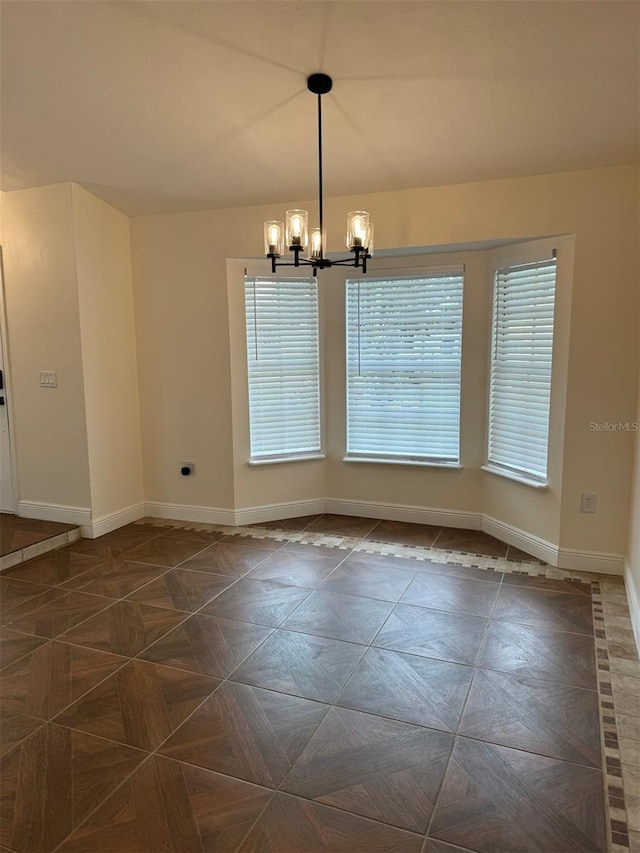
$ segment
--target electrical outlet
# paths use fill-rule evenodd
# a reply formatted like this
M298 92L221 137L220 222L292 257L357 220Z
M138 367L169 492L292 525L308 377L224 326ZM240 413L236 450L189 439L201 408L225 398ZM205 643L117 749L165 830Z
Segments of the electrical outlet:
M39 376L40 386L43 387L53 388L57 387L57 376L55 371L40 371Z
M580 511L583 513L596 513L597 498L597 494L587 493L582 493L581 496Z

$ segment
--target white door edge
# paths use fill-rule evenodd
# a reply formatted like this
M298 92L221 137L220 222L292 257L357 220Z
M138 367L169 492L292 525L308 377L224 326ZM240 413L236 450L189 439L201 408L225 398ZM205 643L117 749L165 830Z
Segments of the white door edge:
M12 404L8 339L8 332L7 327L2 247L0 244L0 367L3 371L4 383L4 388L0 393L5 399L5 406L0 409L1 414L4 409L4 415L0 414L2 424L6 429L8 448L4 461L0 459L1 470L0 474L3 478L7 477L10 483L8 488L3 488L0 495L0 512L16 513L18 509L18 496L16 468L14 421L12 415Z

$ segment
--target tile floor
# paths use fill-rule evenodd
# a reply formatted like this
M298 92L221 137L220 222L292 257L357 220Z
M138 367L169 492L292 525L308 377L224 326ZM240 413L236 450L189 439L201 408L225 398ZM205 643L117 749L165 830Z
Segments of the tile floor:
M542 565L482 533L323 515L236 530L148 520L40 557L0 575L0 740L2 751L0 851L98 853L215 851L429 853L501 853L640 850L640 670L631 644L620 578L574 577Z
M0 513L0 570L6 569L77 540L80 536L79 528L74 525L19 517L8 513Z

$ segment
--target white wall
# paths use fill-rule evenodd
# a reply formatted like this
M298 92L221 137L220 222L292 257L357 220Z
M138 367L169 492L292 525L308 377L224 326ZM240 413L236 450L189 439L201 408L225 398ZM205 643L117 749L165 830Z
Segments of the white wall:
M3 194L3 250L6 306L12 385L12 406L19 495L22 501L69 506L88 510L90 503L88 448L87 444L75 249L74 239L71 184L56 185ZM54 389L39 387L39 370L57 371L58 387Z
M325 202L331 250L339 250L345 212L360 208L370 210L380 248L406 248L575 234L571 311L563 330L566 367L566 423L558 466L561 486L540 498L523 487L494 477L486 489L479 483L492 475L425 470L418 478L380 467L353 473L335 459L335 435L328 424L328 486L340 492L329 496L366 500L386 494L386 500L457 508L475 505L481 488L492 510L565 548L623 555L626 549L633 435L591 432L591 421L634 420L638 368L635 276L636 166L604 169L329 199ZM239 390L237 368L239 329L235 328L238 293L227 294L226 259L260 256L263 220L281 216L287 206L315 207L312 201L258 207L142 217L131 222L147 500L210 507L248 507L262 503L316 498L322 486L322 470L313 463L248 469L245 457L246 416ZM589 516L579 513L579 497L582 490L598 493L598 513ZM487 322L487 302L479 299L465 321L472 329ZM330 323L327 371L336 370L338 330ZM195 478L180 479L176 466L184 458L198 466ZM468 458L477 459L481 451L469 437ZM480 378L480 367L471 365L465 382ZM334 296L327 281L327 310Z
M84 524L90 533L93 522L134 505L143 513L142 463L128 218L74 184L57 185L3 194L3 248L6 308L12 387L11 404L15 433L20 513ZM58 385L53 389L39 387L39 370L56 370Z
M92 516L94 520L143 503L142 458L129 229L129 221L127 217L74 183L72 187L73 213L85 398L85 413L87 429Z
M234 505L231 398L229 359L229 338L226 287L226 256L237 254L238 243L229 237L234 225L224 226L225 211L212 214L186 214L176 217L148 217L131 221L135 306L145 490L146 501L228 508ZM180 461L192 461L197 467L196 477L182 478L179 473ZM221 233L215 233L218 223L223 227ZM231 251L224 251L225 240Z
M635 448L635 456L633 480L633 492L630 510L630 524L627 560L625 566L625 582L630 611L636 640L636 644L640 654L640 430L636 433ZM638 408L635 423L640 425L640 384L638 390Z
M640 654L640 376L639 378L637 400L637 411L634 424L636 431L634 435L635 452L633 474L633 488L630 506L629 523L629 537L625 567L625 582L630 611L637 647ZM638 321L637 334L640 341L640 263L636 267L636 275L639 298L637 317ZM640 221L636 220L637 245L640 246ZM640 190L640 179L635 186ZM640 192L637 199L640 207ZM637 254L637 261L640 262L640 258Z

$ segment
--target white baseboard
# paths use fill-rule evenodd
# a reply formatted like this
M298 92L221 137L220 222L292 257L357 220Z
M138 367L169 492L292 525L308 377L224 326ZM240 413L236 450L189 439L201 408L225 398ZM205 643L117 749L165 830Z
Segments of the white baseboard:
M96 519L92 519L90 509L77 507L28 501L20 501L18 507L18 515L22 517L73 524L80 527L80 535L85 538L95 538L139 519L145 515L145 505L141 503L127 507L116 512L108 514Z
M482 518L482 530L490 535L518 548L553 566L557 566L558 547L548 541L492 517L485 515Z
M489 516L483 516L482 530L558 568L572 570L622 576L624 570L624 554L595 552L576 549L561 548L557 545L506 523Z
M235 513L232 509L176 504L160 502L145 502L145 515L153 517L198 523L235 526Z
M629 561L625 560L624 578L631 621L637 649L640 655L640 591L635 582Z
M292 502L272 504L239 509L234 511L235 525L240 526L288 518L300 517L309 515L322 514L327 511L325 507L326 502L322 499L311 499Z
M21 500L18 504L18 515L25 518L30 518L48 521L53 521L81 526L87 525L91 523L91 510L87 508L53 504L47 504L38 502Z
M324 511L328 513L380 519L477 530L481 529L482 521L482 514L477 512L427 508L408 505L390 504L384 504L367 501L356 501L340 499L326 499L324 503Z
M125 508L116 512L110 513L93 520L89 524L81 526L81 535L86 538L96 538L145 517L145 503L138 503Z
M624 555L620 554L585 551L576 549L558 548L558 561L556 565L560 568L620 576L624 575Z
M315 514L329 513L484 531L556 567L564 569L622 576L624 572L624 555L564 548L492 517L475 512L339 499L313 499L234 509L151 502L145 503L145 515L187 522L239 526Z
M389 520L393 520L470 529L481 529L482 518L481 513L425 508L415 506L335 499L309 499L297 501L231 509L151 502L145 503L145 512L148 516L200 523L240 526L316 514L329 513Z

